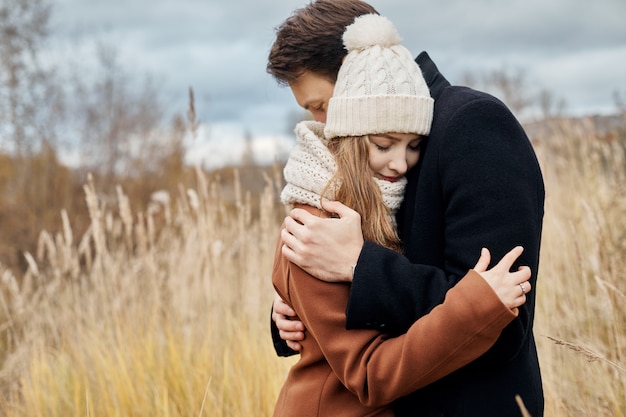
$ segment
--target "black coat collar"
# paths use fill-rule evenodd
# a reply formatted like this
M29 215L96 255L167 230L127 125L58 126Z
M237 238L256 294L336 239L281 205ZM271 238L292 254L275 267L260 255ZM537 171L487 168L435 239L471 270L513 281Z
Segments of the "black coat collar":
M441 74L433 61L432 61L427 52L423 51L417 56L416 61L422 72L430 91L431 96L435 101L439 97L445 87L447 87L451 85L445 77Z

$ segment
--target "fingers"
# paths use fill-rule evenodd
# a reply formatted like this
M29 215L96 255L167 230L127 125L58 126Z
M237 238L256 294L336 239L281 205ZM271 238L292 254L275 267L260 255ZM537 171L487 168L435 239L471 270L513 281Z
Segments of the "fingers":
M288 340L287 339L286 343L288 346L290 348L295 351L300 352L302 349L302 347L300 343L294 341Z
M530 268L526 266L521 266L517 272L513 273L517 282L519 282L520 289L521 289L524 295L528 294L532 289L532 284L530 283L531 273Z
M304 332L290 332L280 331L279 334L280 338L286 342L287 346L296 351L301 351L302 347L298 341L304 340Z
M304 326L301 321L292 319L289 317L296 317L295 311L284 302L276 292L272 310L272 317L279 331L280 338L283 339L290 348L296 351L301 351L302 345L297 342L305 339Z
M520 266L518 270L519 271L513 272L511 273L513 278L517 283L521 283L530 280L531 276L531 269L527 266Z
M500 270L509 271L514 263L519 257L523 252L523 247L517 246L510 251L506 254L504 256L493 269L496 270Z
M292 319L296 317L295 312L276 292L272 310L272 318L275 322L277 327L281 333L302 332L304 327L301 321ZM301 340L300 338L295 340Z
M300 247L293 246L300 242L307 243L311 241L311 228L314 228L321 219L318 217L314 216L302 209L293 209L290 216L285 217L284 222L284 227L281 233L281 237L284 243L297 252ZM297 217L291 217L295 215Z
M523 295L525 295L531 290L531 286L530 282L526 281L527 282L520 283L519 286Z
M304 335L303 331L304 327L301 321L295 320L290 320L284 316L280 316L276 321L276 325L279 330L282 340L304 340Z
M517 296L512 297L512 300L510 304L510 308L515 308L520 307L526 302L528 293L531 289L531 284L527 281L519 284L513 290Z
M286 342L287 346L296 351L300 351L302 347L298 341L304 340L305 336L303 329L304 329L302 322L295 320L289 320L283 317L276 320L276 325L279 330L279 334L280 338Z
M304 230L304 225L300 221L289 216L284 219L284 229L290 234L297 238L301 238Z
M491 258L490 251L486 248L482 248L481 251L480 257L477 262L474 268L473 269L478 272L482 272L486 271L489 265Z
M520 296L526 294L532 290L532 287L529 281L531 277L531 269L527 266L522 266L515 272L510 272L509 282L514 286L516 286L515 291L521 292L523 286L523 294L520 294Z
M531 269L527 266L520 266L517 271L513 272L509 269L523 252L523 248L519 246L510 251L499 261L497 265L490 269L485 271L480 270L485 264L488 252L481 251L481 257L477 263L475 270L480 273L505 305L510 308L516 308L522 305L526 302L526 295L533 289L530 283L531 275Z
M525 303L527 298L527 294L532 290L532 285L529 281L531 277L531 272L530 268L526 266L521 266L517 272L511 273L512 277L512 282L517 283L517 288L514 288L514 290L518 295L514 299L512 305L514 307L519 307Z
M300 248L295 246L301 242L309 242L310 233L307 229L307 225L312 227L316 221L320 221L318 217L312 215L305 210L297 208L291 211L289 216L285 217L284 222L284 227L281 232L281 236L283 243L290 247L293 250L297 252Z
M285 258L291 262L297 263L296 254L297 245L300 244L299 240L285 229L281 229L281 239L283 243L282 249L282 253Z
M305 210L300 208L293 208L286 219L290 218L296 221L300 226L305 225L309 222L313 221L318 218L309 213ZM297 226L292 224L292 227L297 230ZM294 231L289 230L291 234Z
M272 316L284 316L295 317L295 312L289 305L285 303L283 299L276 293L273 305L273 311ZM276 319L273 320L276 321Z
M336 201L322 200L322 206L325 211L336 214L341 218L351 216L358 215L358 213L340 202Z

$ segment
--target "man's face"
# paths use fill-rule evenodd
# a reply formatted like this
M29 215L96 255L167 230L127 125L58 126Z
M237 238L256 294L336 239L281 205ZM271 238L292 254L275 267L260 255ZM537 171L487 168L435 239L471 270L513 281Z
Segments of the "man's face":
M297 102L300 106L312 114L314 120L325 123L328 103L333 94L334 84L324 77L309 71L305 71L296 81L290 83L290 87Z

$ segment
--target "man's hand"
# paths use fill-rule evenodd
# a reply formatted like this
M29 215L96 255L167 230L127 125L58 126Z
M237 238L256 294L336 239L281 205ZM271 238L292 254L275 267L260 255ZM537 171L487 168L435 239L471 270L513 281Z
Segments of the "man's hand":
M272 310L272 319L275 323L279 331L280 338L284 340L290 349L300 352L302 347L299 342L305 338L304 331L304 326L302 322L295 319L296 315L295 311L288 306L280 296L276 292Z
M280 234L283 242L282 253L288 260L294 263L316 278L329 282L351 282L353 273L353 267L357 262L364 242L361 227L361 217L357 212L336 201L324 201L322 204L325 211L338 215L338 218L321 218L309 213L305 209L296 208L291 211L290 216L285 219L285 227Z

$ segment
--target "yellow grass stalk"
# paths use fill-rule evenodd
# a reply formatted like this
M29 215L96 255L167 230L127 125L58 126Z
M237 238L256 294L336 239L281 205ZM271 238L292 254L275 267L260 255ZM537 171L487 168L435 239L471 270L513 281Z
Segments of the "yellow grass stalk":
M177 197L133 213L123 190L117 189L117 212L103 203L90 176L84 189L92 225L80 239L73 236L67 214L62 213L63 233L42 235L37 258L26 255L29 271L20 278L0 266L2 289L0 293L0 359L0 415L9 417L56 416L271 416L277 393L294 358L276 358L267 329L273 292L270 277L274 247L284 210L276 198L283 183L279 167L263 174L267 188L259 195L253 195L234 172L235 183L225 183L218 177L210 179L198 168L195 189L181 185ZM546 181L546 210L537 295L535 326L546 399L546 416L625 416L626 404L626 311L623 307L626 293L626 172L624 135L611 142L565 123L535 144Z

